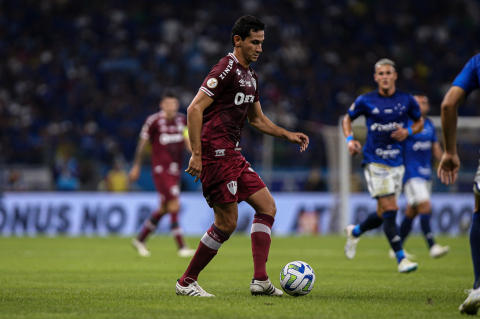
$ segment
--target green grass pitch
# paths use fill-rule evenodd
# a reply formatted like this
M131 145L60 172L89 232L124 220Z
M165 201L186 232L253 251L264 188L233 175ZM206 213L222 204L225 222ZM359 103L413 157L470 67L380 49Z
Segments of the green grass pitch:
M362 237L354 260L346 260L343 254L344 238L339 236L317 237L273 237L267 270L274 285L280 288L278 276L283 266L290 261L301 260L310 264L316 273L316 282L311 293L302 297L284 296L280 298L250 295L249 286L253 271L249 236L238 235L231 238L220 250L216 257L201 274L198 282L208 292L215 294L215 298L197 298L177 296L174 291L175 282L187 267L190 259L177 258L173 240L165 236L153 237L149 243L153 256L149 258L139 257L130 246L130 238L0 238L0 318L303 318L459 318L458 307L466 297L464 290L472 287L473 271L467 237L452 238L442 237L437 241L451 246L450 254L436 261L429 258L422 237L411 237L407 243L407 250L417 255L419 270L409 274L397 274L396 263L388 258L388 244L383 236ZM199 238L188 238L190 245L195 248Z

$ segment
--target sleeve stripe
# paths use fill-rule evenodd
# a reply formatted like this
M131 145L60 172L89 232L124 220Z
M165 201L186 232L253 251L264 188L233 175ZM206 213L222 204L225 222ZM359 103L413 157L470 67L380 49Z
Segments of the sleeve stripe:
M209 96L211 97L215 94L213 93L204 87L203 86L199 89L201 90Z

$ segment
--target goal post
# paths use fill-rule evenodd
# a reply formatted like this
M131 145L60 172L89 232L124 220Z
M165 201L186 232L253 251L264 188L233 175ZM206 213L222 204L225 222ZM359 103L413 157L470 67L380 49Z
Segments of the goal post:
M338 169L339 174L338 185L338 210L339 216L338 220L339 224L338 230L342 229L348 224L351 213L350 199L351 193L352 159L349 153L343 132L342 125L343 116L340 116L338 123ZM468 143L468 150L477 149L477 162L478 160L478 150L480 146L480 117L459 117L457 124L457 143ZM362 139L366 136L365 117L359 117L352 124L354 132L354 136L360 135L360 139L363 147L364 143ZM437 132L437 136L443 147L443 136L441 130L441 117L437 116L429 116L428 118L433 122ZM467 173L465 179L471 178L472 182L474 177ZM459 151L460 160L462 161L462 155Z

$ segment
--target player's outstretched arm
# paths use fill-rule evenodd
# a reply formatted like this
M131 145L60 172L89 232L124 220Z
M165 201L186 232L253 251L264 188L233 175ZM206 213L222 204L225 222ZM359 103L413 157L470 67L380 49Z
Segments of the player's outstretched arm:
M187 110L187 121L188 133L192 154L188 168L184 171L195 177L195 182L197 182L201 175L202 169L202 155L201 136L201 132L203 121L203 111L210 106L213 100L202 91L198 91L198 92Z
M445 152L443 155L438 168L437 174L441 181L447 185L454 184L458 176L458 172L460 167L460 163L456 147L456 140L457 118L458 120L457 110L458 106L462 103L466 96L466 92L463 88L456 86L452 86L445 96L441 106L441 116L442 128L445 146Z
M347 141L347 144L350 154L353 155L361 153L361 143L353 139L352 121L349 115L347 114L346 114L342 122L342 127L345 137Z
M250 125L265 134L280 138L285 139L292 143L300 145L300 150L301 152L305 151L308 147L309 142L309 138L305 134L298 132L290 132L272 123L263 113L261 107L260 102L256 101L249 109L248 112L248 118Z
M141 169L141 165L143 154L143 152L148 141L147 139L141 138L140 138L139 142L138 142L136 150L132 167L129 172L129 180L130 182L134 182L138 180L140 173Z

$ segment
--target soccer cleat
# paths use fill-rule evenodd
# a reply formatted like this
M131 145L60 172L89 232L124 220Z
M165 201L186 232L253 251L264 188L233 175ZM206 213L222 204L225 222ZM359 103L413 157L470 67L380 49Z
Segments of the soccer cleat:
M274 287L269 278L265 281L255 280L257 279L252 279L252 281L250 285L250 290L252 295L259 295L278 296L282 296L283 292L275 287Z
M398 271L401 273L408 273L414 271L418 268L418 263L413 262L406 258L403 258L398 265Z
M136 249L139 255L143 257L148 257L151 255L148 249L143 242L139 241L138 239L134 238L131 242L132 246Z
M410 260L412 260L416 258L416 256L412 254L408 253L404 248L404 256ZM394 251L392 250L394 249L390 249L389 254L389 258L392 259L396 259L396 255Z
M177 295L181 295L195 297L216 297L212 294L208 293L201 288L195 280L186 287L184 287L180 285L178 280L177 279L175 291Z
M466 300L460 305L459 310L461 314L476 315L478 310L480 307L480 288L469 290L465 291L469 294Z
M349 225L345 228L345 232L347 237L347 241L344 248L345 255L347 259L353 259L356 253L356 247L360 238L353 236L352 232L355 227L355 225Z
M434 244L430 249L430 257L433 258L438 258L445 255L449 252L450 248L449 246L442 246L438 244Z
M191 249L188 247L183 247L178 250L178 253L177 253L179 257L193 257L196 251L197 250Z

